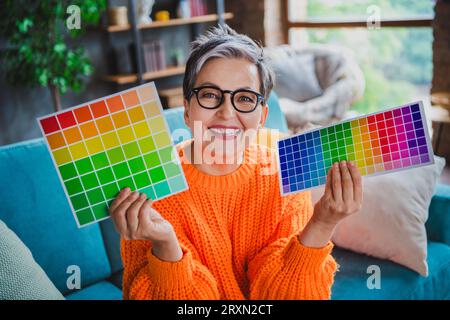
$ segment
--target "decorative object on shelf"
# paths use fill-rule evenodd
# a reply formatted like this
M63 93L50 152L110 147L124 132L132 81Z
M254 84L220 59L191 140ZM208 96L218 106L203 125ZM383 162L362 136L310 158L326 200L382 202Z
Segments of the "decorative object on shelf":
M173 66L178 66L183 65L183 58L184 60L183 52L180 48L176 48L172 50L170 54L171 62Z
M165 10L161 10L161 11L156 12L155 17L156 21L166 21L170 20L170 15L169 11Z
M112 7L108 9L108 24L111 26L125 26L129 24L128 17L128 10L126 6L119 6L115 7Z
M137 23L140 24L148 24L152 22L152 20L150 16L152 11L153 6L155 2L154 0L138 0L137 3Z
M145 42L142 46L143 48L143 52L145 72L150 72L162 70L166 69L167 67L165 56L165 50L164 45L162 41L158 39L159 40L153 40Z
M179 18L190 18L191 16L191 12L190 1L188 0L180 0L178 7L177 13Z

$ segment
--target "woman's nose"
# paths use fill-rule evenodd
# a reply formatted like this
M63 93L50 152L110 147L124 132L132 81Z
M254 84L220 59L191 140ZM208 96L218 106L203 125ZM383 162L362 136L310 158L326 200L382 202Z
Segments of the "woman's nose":
M222 104L219 107L217 113L222 116L222 117L227 118L231 117L235 115L236 111L232 105L231 96L230 94L225 93L224 96Z

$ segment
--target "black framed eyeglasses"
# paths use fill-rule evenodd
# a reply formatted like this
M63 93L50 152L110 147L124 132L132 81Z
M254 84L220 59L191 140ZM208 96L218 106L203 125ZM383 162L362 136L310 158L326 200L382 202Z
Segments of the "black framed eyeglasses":
M217 109L224 101L224 94L229 92L234 109L242 113L248 113L253 112L260 103L264 103L264 97L262 94L246 89L239 89L234 91L228 90L222 90L214 86L200 86L192 89L187 99L191 99L192 95L195 94L199 105L206 109Z

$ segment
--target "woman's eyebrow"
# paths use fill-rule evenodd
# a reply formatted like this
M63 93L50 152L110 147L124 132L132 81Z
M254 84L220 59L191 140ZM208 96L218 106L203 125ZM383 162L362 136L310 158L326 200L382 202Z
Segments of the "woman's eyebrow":
M204 82L199 85L200 86L212 86L222 89L220 86L214 83L210 82ZM254 89L248 86L244 86L246 87L241 87L234 90L246 89L250 90L254 90Z
M221 87L216 84L211 82L204 82L198 85L201 86L206 86L204 85L208 86L212 86L220 88Z

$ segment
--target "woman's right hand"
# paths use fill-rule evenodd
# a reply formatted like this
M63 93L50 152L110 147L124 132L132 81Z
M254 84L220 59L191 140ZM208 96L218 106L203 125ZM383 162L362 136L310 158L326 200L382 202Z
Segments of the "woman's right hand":
M117 230L126 240L152 240L153 254L162 260L169 261L179 261L183 255L173 227L170 222L164 219L159 212L152 208L153 201L144 194L140 194L136 191L132 192L129 188L124 188L118 195L109 208L109 212Z

